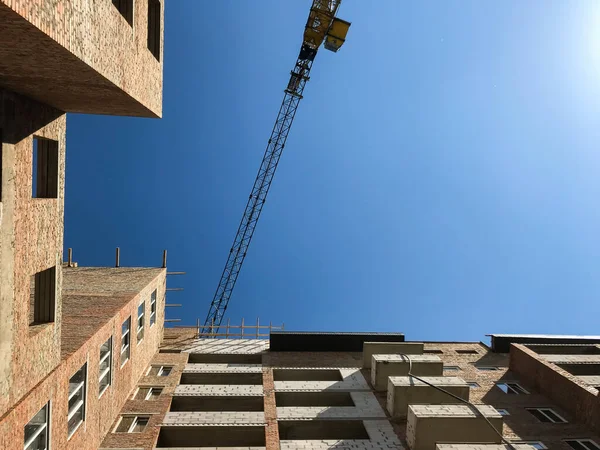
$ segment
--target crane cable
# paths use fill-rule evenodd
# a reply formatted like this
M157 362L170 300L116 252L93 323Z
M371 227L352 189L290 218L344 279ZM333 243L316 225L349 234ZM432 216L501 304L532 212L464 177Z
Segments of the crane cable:
M500 438L502 442L510 448L510 450L516 450L516 447L502 435L485 415L471 402L460 397L413 374L412 373L412 361L408 355L404 354L400 354L400 356L408 360L409 366L408 376L413 378L448 395L461 402L467 405L477 414L481 416Z

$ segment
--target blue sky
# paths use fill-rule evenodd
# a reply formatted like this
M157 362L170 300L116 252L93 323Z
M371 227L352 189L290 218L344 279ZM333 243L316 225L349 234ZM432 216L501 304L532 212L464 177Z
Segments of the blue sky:
M480 340L487 333L597 334L600 286L600 4L594 1L458 2L343 1L339 16L352 23L346 44L337 54L320 50L260 222L228 310L228 318L287 324L285 329L343 331L401 331L410 339ZM163 247L169 250L169 269L187 271L187 276L168 278L169 287L183 287L185 291L169 293L168 301L185 305L167 314L188 324L206 316L300 46L310 0L257 2L177 0L165 2L164 119L68 115L65 247L72 247L79 265L113 265L115 247L120 245L122 266L159 266Z

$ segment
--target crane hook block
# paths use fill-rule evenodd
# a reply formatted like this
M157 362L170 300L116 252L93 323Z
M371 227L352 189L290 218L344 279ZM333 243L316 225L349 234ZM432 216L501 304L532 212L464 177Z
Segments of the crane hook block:
M335 17L327 34L324 44L324 48L333 52L337 52L342 45L344 44L347 33L351 24L351 23Z

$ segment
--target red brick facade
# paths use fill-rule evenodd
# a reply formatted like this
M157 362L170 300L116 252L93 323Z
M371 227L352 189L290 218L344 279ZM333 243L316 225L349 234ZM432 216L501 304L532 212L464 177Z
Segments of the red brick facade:
M97 0L93 2L62 0L0 0L0 21L2 28L0 35L0 85L63 111L102 114L158 117L162 116L162 42L163 30L160 29L161 53L158 61L147 48L148 32L148 0L134 0L133 26L127 22L110 0ZM163 4L160 23L163 23ZM19 42L17 53L14 45Z
M600 435L600 399L598 395L598 390L579 381L577 377L559 367L540 358L535 352L520 344L512 344L510 352L510 368L527 383L550 399L576 421L583 423L592 428L596 433Z
M520 345L513 345L510 354L493 352L483 343L435 343L425 343L425 353L433 352L442 359L445 366L456 366L458 370L446 371L443 375L459 377L468 382L478 384L470 389L470 401L476 404L486 404L509 412L504 418L504 437L512 441L540 441L549 449L572 450L564 439L590 439L600 443L600 436L591 429L594 410L590 399L581 403L577 393L581 387L559 371L555 376L550 373L540 375L540 371L547 370L557 373L551 365L538 359L534 352ZM276 450L280 448L279 435L273 376L273 368L360 368L362 364L362 353L326 352L268 352L262 353L262 384L264 394L265 440L267 450ZM128 401L122 413L130 412L152 414L152 419L144 432L131 434L111 433L104 440L102 448L119 448L128 447L151 450L156 444L162 418L169 409L171 396L188 357L185 353L159 353L153 361L174 364L176 368L173 375L164 380L159 377L154 379L142 378L139 385L167 385L159 401ZM171 352L188 347L194 340L194 330L170 330L162 350ZM525 408L549 407L566 419L567 423L542 423ZM374 393L406 449L406 420L392 419L386 409L386 393ZM517 383L529 392L525 395L512 395L504 393L495 384L508 381ZM545 388L543 384L556 385L556 391L563 393L562 400L553 398L552 393ZM363 369L362 374L370 386L370 372ZM587 394L595 394L593 388L583 388ZM499 370L480 370L479 367L495 367ZM564 377L562 386L559 377Z
M61 268L63 240L64 194L64 171L66 132L66 116L61 112L23 97L0 89L0 127L2 138L1 166L2 170L0 236L0 338L2 353L0 360L0 415L43 379L60 362L61 316ZM58 198L32 198L33 146L34 136L58 141L59 162L58 169ZM31 275L56 265L56 318L54 323L30 326L30 307Z
M0 420L0 449L23 449L24 426L47 402L51 401L51 441L54 449L97 449L104 435L109 432L114 419L130 396L157 351L162 335L165 269L132 269L78 268L65 270L65 304L72 303L63 323L63 359L60 365L4 415ZM68 382L71 376L87 362L87 392L85 421L71 437L67 439ZM112 384L99 396L99 348L111 336L113 340L112 351ZM130 358L122 367L120 361L121 335L121 324L131 316ZM145 300L145 331L143 340L138 344L136 337L136 322L138 305ZM151 327L149 322L150 312L150 294L157 289L157 322ZM124 286L131 285L136 287L143 284L135 294ZM76 349L69 350L69 340L77 340ZM100 290L94 283L104 283L104 289Z
M134 448L153 449L156 444L160 430L160 426L165 414L169 410L173 393L179 382L180 377L188 358L188 353L156 353L149 365L164 365L174 367L169 376L163 377L146 375L148 368L143 372L137 383L137 387L163 387L163 392L157 400L134 400L130 394L120 414L127 414L146 415L150 416L150 420L143 433L118 433L114 431L122 415L117 415L115 419L110 422L110 430L101 444L101 449L120 448ZM132 389L134 394L136 389Z

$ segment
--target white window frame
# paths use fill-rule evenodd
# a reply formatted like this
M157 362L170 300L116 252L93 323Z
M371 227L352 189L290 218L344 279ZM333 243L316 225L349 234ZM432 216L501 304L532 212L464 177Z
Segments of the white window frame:
M165 377L170 375L172 371L173 367L174 366L161 366L157 374L157 376L161 377ZM164 373L166 369L168 369L168 373L165 375Z
M141 431L134 432L133 430L137 424L140 418L146 419L149 421L146 425L147 426L149 422L150 418L150 416L124 415L123 415L115 427L113 431L113 433L140 433L146 430L145 429ZM134 419L129 427L127 431L117 431L122 421L125 417L134 417Z
M156 305L157 295L157 291L156 289L152 292L151 296L150 305L150 328L155 324L156 320Z
M576 439L571 438L567 439L564 439L564 442L568 445L570 445L570 442L575 442L587 448L592 450L600 448L600 444L599 446L593 439L586 438L580 439ZM588 444L592 444L592 446L586 445Z
M530 393L527 389L523 388L519 383L516 382L505 381L501 382L497 382L496 385L500 390L506 394L527 395L531 394ZM508 388L506 389L511 391L510 393L506 392L504 392L500 386L500 385L504 385ZM524 392L521 392L511 386L512 385L517 386L517 387L523 391Z
M122 368L129 360L131 355L130 356L131 340L131 315L123 323L121 329L121 349L120 353L121 363L120 367ZM128 325L126 333L122 331L123 326L126 322ZM127 359L123 362L122 359L123 355L127 350ZM123 344L125 336L129 336L127 345Z
M530 445L535 447L533 448L537 448L536 445L539 446L540 449L547 449L546 445L543 442L539 441L512 441L511 439L510 443L513 444L525 444Z
M507 409L503 408L496 408L496 409L502 416L506 416L510 415L510 413Z
M530 408L526 408L528 412L533 411L537 411L546 417L546 418L550 421L545 423L568 423L568 421L554 410L553 408L547 407L528 407ZM549 415L545 413L545 410L550 411L555 415L561 419L563 421L556 421Z
M169 376L172 372L174 366L166 365L160 365L162 366L155 365L151 365L146 374L146 376L150 376L150 372L151 374L152 369L157 367L159 368L156 375L151 375L152 376L160 376L158 377ZM169 373L167 375L163 375L165 369L169 369Z
M160 390L159 396L160 394L161 396L163 388L162 387L158 387L154 386L156 387L150 387L148 392L144 399L145 400L150 400L151 397L155 390Z
M108 382L104 388L99 392L99 399L105 391L112 385L112 364L113 342L113 338L111 335L109 338L103 345L107 343L109 344L108 351L103 357L100 352L99 368L105 360L108 359L108 366L103 372L99 373L99 385L100 387L103 378L108 376ZM102 345L99 351L102 352Z
M164 390L164 386L141 386L137 388L132 397L132 400L141 400L145 401L150 400L150 399L152 395L156 390L160 390L160 394L158 395L161 395L163 390ZM138 393L139 395L141 389L148 389L148 391L145 395L143 399L139 398L138 397Z
M84 380L78 384L77 388L73 392L68 395L67 406L69 401L81 390L83 390L83 397L72 409L68 410L67 421L67 428L68 426L68 422L79 410L83 408L81 421L68 433L68 439L70 439L73 435L85 421L86 417L87 386L88 377L87 362L69 378L69 386L71 383L70 381L79 371L84 370Z
M142 342L144 338L145 318L145 300L138 305L136 328L136 339L138 346ZM141 307L141 313L139 312ZM139 324L141 320L141 325ZM140 336L141 333L141 338Z
M51 435L50 431L51 417L50 415L51 411L51 403L49 400L30 420L27 424L28 425L39 412L45 409L45 422L37 429L34 432L24 444L24 450L26 450L38 437L42 432L46 431L45 450L50 450L50 441Z

